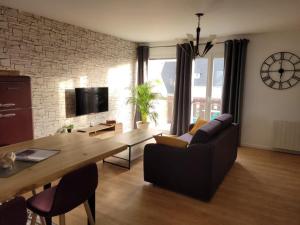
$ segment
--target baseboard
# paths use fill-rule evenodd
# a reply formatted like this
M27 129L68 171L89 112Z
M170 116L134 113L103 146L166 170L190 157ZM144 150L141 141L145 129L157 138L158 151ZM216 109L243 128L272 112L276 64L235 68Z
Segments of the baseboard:
M272 150L274 149L270 146L260 145L253 144L243 143L241 145L242 147L246 147L258 149L267 150Z
M265 150L280 152L288 153L293 154L299 155L300 153L300 151L296 151L292 150L281 149L273 148L269 146L259 145L251 144L243 143L242 142L241 147L245 147L258 149Z

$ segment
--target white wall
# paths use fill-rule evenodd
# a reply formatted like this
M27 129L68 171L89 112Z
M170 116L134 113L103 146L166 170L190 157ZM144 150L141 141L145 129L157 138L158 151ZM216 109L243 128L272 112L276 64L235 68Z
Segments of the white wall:
M241 144L247 146L270 149L272 146L272 137L273 121L277 120L300 121L300 84L286 90L275 90L268 87L262 82L260 75L260 67L264 60L270 55L277 52L282 51L292 52L300 57L300 31L295 31L293 32L269 33L263 34L249 35L245 36L250 40L248 47L245 77L244 103L242 117L242 137Z

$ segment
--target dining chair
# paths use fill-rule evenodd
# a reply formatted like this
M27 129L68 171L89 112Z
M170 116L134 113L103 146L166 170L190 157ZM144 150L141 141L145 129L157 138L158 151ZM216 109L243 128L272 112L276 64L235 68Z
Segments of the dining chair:
M26 200L22 197L17 197L13 199L0 205L0 225L26 225L27 221Z
M98 185L98 172L96 164L90 164L77 170L73 171L62 177L58 185L51 188L45 190L33 196L27 200L27 208L31 210L34 213L45 218L50 218L55 216L59 216L60 225L65 225L65 214L83 203L85 208L88 218L90 224L92 225L96 224L92 215L91 210L88 203L88 199L94 194L96 189Z
M31 217L31 221L30 225L36 225L37 218L37 214L36 214L32 212ZM40 216L39 215L40 220L40 224L42 225L46 225L46 222L44 217ZM33 196L35 196L37 194L35 189L33 189L32 192Z

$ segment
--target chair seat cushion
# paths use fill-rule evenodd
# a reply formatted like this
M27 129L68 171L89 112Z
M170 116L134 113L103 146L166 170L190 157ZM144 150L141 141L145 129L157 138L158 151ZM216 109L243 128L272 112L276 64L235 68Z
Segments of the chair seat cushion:
M178 137L180 139L186 142L190 143L192 139L193 135L190 134L190 133L186 133Z
M28 208L35 213L39 215L47 217L47 216L51 216L53 215L49 215L51 211L53 203L54 197L56 191L56 187L53 187L48 189L32 197L27 200L27 208Z

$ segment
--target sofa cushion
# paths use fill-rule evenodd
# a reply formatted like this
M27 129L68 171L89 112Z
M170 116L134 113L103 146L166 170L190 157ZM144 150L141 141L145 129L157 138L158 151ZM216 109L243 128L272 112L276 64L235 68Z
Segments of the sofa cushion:
M188 133L186 133L178 137L180 139L186 142L190 143L193 137L194 136Z
M163 136L157 135L158 136L154 136L154 140L155 139L157 144L160 144L172 147L180 148L185 149L189 143L180 139L176 137L167 136Z
M231 114L223 114L214 119L221 122L222 123L222 127L225 128L226 128L232 124L233 119Z
M190 143L190 144L201 143L205 143L209 141L211 139L218 133L223 129L222 123L220 121L216 120L213 120L211 121L200 128L193 137Z

